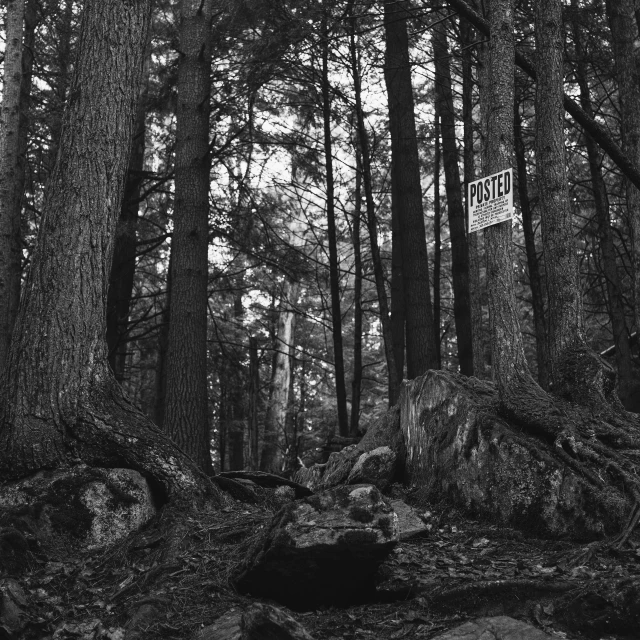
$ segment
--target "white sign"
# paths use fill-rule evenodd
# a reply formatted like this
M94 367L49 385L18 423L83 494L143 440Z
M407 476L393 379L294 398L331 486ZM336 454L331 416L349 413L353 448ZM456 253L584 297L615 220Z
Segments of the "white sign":
M468 226L469 234L489 226L511 219L513 215L513 169L508 169L469 183L467 187Z

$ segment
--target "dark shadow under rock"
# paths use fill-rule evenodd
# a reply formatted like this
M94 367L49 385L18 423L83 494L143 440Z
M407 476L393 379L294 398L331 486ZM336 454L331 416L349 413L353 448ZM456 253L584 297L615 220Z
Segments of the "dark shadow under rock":
M240 591L275 600L297 610L304 610L325 604L345 605L364 601L375 594L375 575L379 566L398 541L398 519L392 508L375 487L366 485L337 487L283 507L274 517L266 532L254 546L236 581L236 586Z

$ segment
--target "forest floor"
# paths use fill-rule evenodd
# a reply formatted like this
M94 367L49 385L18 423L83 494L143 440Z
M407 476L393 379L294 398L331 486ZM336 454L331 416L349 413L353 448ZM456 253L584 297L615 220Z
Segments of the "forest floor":
M453 510L422 505L419 510L431 529L421 537L399 543L380 570L379 601L342 609L333 608L291 613L316 640L431 638L470 619L486 615L509 615L531 623L558 638L640 638L640 630L619 636L608 632L606 604L592 599L588 604L593 621L585 620L584 603L573 606L571 600L582 589L624 579L640 580L640 546L631 545L623 551L527 537L522 532L468 519ZM184 517L177 528L160 519L113 549L80 556L70 561L37 560L20 581L29 601L24 640L121 640L125 638L191 640L196 632L230 610L244 608L253 600L234 591L230 581L252 542L274 513L275 505L236 504Z

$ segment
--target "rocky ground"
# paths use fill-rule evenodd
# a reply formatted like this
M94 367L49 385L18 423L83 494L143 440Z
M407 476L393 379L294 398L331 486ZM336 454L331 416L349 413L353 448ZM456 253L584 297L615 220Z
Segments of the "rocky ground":
M557 638L640 638L640 544L632 539L620 552L607 544L586 545L535 539L521 532L465 518L457 511L423 503L415 506L426 527L420 536L399 542L377 572L377 589L366 602L344 607L320 607L305 611L290 611L277 602L270 603L289 613L315 640L360 639L435 638L463 623L484 616L508 616L525 621ZM215 623L225 615L246 610L257 598L237 593L233 580L250 550L281 506L275 499L267 499L256 505L231 500L225 507L195 514L164 514L140 532L108 551L89 553L67 561L36 554L31 556L29 570L17 579L1 579L0 639L149 640L159 638L182 640L246 636L215 635ZM252 638L287 638L295 636L257 634ZM396 486L395 495L413 501ZM509 638L526 637L517 633Z

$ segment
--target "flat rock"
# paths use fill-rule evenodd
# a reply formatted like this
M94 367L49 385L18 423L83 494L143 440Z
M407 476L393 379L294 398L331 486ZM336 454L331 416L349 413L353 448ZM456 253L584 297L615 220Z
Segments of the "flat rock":
M233 610L223 615L214 623L202 629L195 636L193 640L313 640L312 636L291 616L277 607L259 603L255 603L242 612Z
M56 553L72 553L78 550L92 550L107 547L137 530L155 515L156 511L148 484L138 472L128 469L102 469L81 465L71 469L41 472L20 481L3 484L0 488L0 517L15 527L20 523L24 524L32 531L44 550Z
M322 604L344 604L363 601L375 592L375 572L398 541L398 518L391 506L378 489L369 484L334 488L285 506L275 516L265 532L253 547L236 581L239 591L273 599L297 610L310 609Z
M296 498L301 498L312 494L312 491L307 487L299 483L277 475L260 471L255 471L243 470L241 471L230 471L218 473L217 477L230 478L238 480L247 480L266 488L276 488L284 486L290 487L294 490Z
M407 540L418 536L428 532L428 528L421 518L417 514L414 509L401 500L390 500L391 505L398 517L399 539L401 541Z
M552 636L524 622L505 616L481 618L471 621L435 637L433 640L550 640Z
M351 470L347 479L347 484L372 484L384 492L391 484L395 475L396 465L396 453L388 446L382 446L361 454Z

